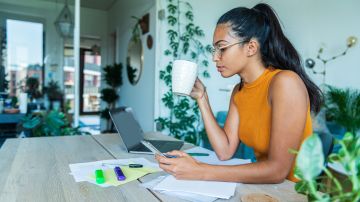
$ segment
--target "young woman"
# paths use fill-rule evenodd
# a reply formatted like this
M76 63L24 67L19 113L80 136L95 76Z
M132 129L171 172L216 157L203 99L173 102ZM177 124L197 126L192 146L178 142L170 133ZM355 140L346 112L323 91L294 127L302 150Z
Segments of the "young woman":
M246 183L279 183L286 179L296 181L294 174L295 155L289 153L289 149L298 149L305 138L312 134L310 110L318 111L322 101L322 94L320 90L308 77L302 67L299 55L289 40L285 37L275 13L268 4L259 4L250 9L241 7L230 10L219 19L214 33L213 42L214 47L213 60L216 64L217 69L223 77L227 78L236 74L240 76L241 81L233 90L227 117L224 128L220 128L213 115L205 88L200 79L196 81L191 95L198 103L209 140L219 159L224 160L230 159L236 151L240 141L253 148L257 158L257 162L244 165L222 166L205 164L197 161L182 151L173 151L168 154L176 155L180 158L172 158L156 157L162 169L179 179L200 180L232 181Z

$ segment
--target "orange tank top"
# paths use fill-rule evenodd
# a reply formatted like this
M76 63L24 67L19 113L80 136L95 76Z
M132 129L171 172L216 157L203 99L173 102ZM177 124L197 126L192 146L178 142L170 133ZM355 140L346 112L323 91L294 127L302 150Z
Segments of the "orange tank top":
M267 68L259 78L257 78L253 83L244 84L241 90L235 93L234 100L240 119L238 133L241 142L254 149L255 155L258 161L262 161L267 159L269 149L271 121L271 107L268 101L268 93L270 84L273 77L282 70L270 68ZM305 127L304 129L302 141L312 134L312 126L310 112L310 105L308 109ZM294 170L295 162L294 162L291 170L286 179L296 182L298 179L294 177Z

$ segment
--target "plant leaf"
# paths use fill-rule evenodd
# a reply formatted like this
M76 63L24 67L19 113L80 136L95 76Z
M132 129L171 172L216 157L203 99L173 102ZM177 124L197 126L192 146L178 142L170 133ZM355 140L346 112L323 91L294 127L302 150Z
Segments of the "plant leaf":
M316 177L320 174L323 168L324 162L324 158L323 154L321 141L317 134L314 134L307 138L303 143L297 156L296 161L296 166L301 174L301 176L304 180L309 181L313 180Z

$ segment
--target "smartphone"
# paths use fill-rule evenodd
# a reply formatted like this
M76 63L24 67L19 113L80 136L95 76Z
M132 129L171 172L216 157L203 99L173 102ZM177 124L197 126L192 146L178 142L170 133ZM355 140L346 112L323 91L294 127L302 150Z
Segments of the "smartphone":
M155 154L157 154L164 157L169 158L176 158L177 156L168 155L163 153L162 153L149 142L144 140L142 140L141 143L145 146L151 151Z

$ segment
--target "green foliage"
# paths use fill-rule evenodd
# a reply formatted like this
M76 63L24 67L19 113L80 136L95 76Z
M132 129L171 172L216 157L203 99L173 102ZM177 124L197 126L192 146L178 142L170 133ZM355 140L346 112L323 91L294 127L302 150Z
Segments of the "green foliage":
M355 134L360 128L360 90L343 89L337 88L328 85L328 90L326 94L326 108L327 118L346 128L348 132L349 131Z
M138 69L136 69L129 65L127 65L127 72L130 83L133 83L131 84L135 83L135 78L137 70Z
M81 131L79 127L73 128L67 119L65 115L61 112L53 110L55 111L39 113L41 114L28 115L23 118L19 126L22 130L31 131L31 137L50 136L56 136L79 135L88 135L91 133Z
M116 101L119 97L119 96L115 90L116 89L110 88L105 88L101 90L101 99L108 103L112 103Z
M61 100L63 99L63 92L60 87L57 81L51 80L48 84L48 85L44 87L44 93L47 94L48 98L50 101Z
M41 97L41 94L39 90L39 79L34 77L30 77L26 79L26 93L28 93L28 95L29 95L31 99L35 99Z
M122 77L122 64L120 63L116 63L113 65L108 65L103 68L104 75L103 79L106 83L109 86L115 88L119 87L123 84Z
M310 181L321 173L323 167L324 161L324 157L322 151L322 146L320 138L316 135L311 135L307 140L302 146L302 147L298 154L297 159L297 165L298 173L301 173L301 178L305 179L306 181ZM312 159L307 157L312 156Z
M205 129L200 129L200 114L197 103L189 97L178 97L173 95L171 90L172 84L171 78L172 66L172 60L189 57L198 64L200 71L200 75L206 78L210 78L210 73L206 70L209 64L207 60L207 56L211 51L211 45L203 45L200 40L204 35L204 31L198 26L194 24L194 15L190 3L178 0L168 0L167 10L168 12L167 20L169 27L166 33L167 33L169 43L169 47L164 51L164 55L171 58L171 60L164 69L160 71L160 79L164 82L168 89L161 99L165 106L170 112L169 117L160 117L155 120L162 130L168 130L172 136L179 138L191 143L198 144L200 143L200 139L203 135Z
M335 142L341 147L338 153L334 153L329 156L329 162L338 162L343 166L347 174L347 180L351 183L352 187L351 191L345 192L343 186L331 173L324 165L324 157L322 151L322 146L319 137L315 134L307 138L302 145L298 154L296 161L295 176L301 180L297 184L296 182L295 190L300 193L307 195L310 201L340 201L345 202L360 201L360 138L349 132L345 134L344 139ZM322 179L319 175L321 172L325 172L327 178L332 181L335 186L330 188L330 191L326 193L322 193L318 192L317 188L326 186L318 179Z
M103 80L108 86L108 87L101 90L101 99L107 103L107 105L106 109L102 110L100 115L101 117L102 118L107 120L107 130L109 130L111 126L110 127L111 122L109 121L110 117L108 111L109 113L109 110L114 108L115 106L116 101L119 99L119 95L117 93L117 88L118 88L123 84L122 75L122 71L123 67L121 63L117 64L112 65L108 65L103 68Z

